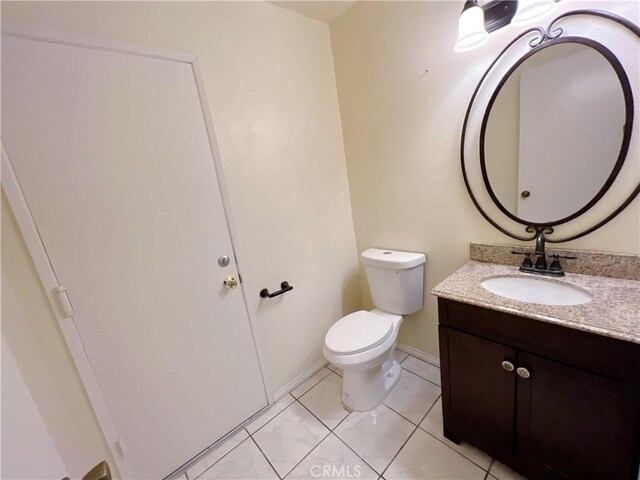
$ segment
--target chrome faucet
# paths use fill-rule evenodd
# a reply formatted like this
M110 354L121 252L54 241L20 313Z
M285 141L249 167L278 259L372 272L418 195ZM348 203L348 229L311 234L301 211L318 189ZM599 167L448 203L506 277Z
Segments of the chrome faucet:
M535 249L533 252L529 251L523 251L513 250L511 254L517 254L524 255L525 257L519 269L522 272L548 276L563 277L565 274L559 259L575 260L576 256L566 256L555 253L550 255L553 260L550 265L547 262L545 247L546 244L544 232L540 231L536 237ZM531 259L532 254L538 256L534 265Z

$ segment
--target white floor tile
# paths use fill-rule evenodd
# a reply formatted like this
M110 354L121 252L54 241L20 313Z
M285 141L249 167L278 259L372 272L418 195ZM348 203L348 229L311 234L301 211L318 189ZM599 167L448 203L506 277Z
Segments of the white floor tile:
M288 407L288 408L257 432L253 437L280 476L284 476L295 467L297 463L316 447L319 443L330 431L325 427L302 406L296 402Z
M286 478L289 479L329 479L338 478L345 479L349 478L361 480L378 480L378 474L374 471L341 441L334 434L330 434L327 438L292 471Z
M441 385L440 378L440 369L435 366L409 355L403 362L401 366L406 369L438 385Z
M335 428L343 418L347 416L349 412L344 407L341 399L342 385L342 378L335 373L331 373L305 394L298 400L305 406L330 429Z
M335 433L343 440L362 458L379 473L381 473L401 447L415 427L408 421L383 404L368 412L353 412L336 428Z
M236 448L200 476L198 480L207 480L222 479L226 480L239 479L245 480L248 479L278 479L276 473L271 467L251 438L248 438Z
M250 434L254 433L261 427L268 422L277 415L294 402L295 400L291 395L287 394L270 407L257 417L246 427Z
M399 362L400 363L407 358L408 354L404 352L397 349L394 352L395 360Z
M497 460L494 460L489 473L494 476L500 480L521 480L526 479Z
M304 394L321 380L331 373L331 370L326 367L324 367L317 372L293 390L292 389L291 394L296 398L298 398Z
M405 370L401 370L401 376L396 385L386 398L384 402L385 404L415 424L419 424L429 409L436 401L440 395L441 389L437 386L410 372Z
M491 457L487 454L467 443L463 442L457 445L444 437L443 432L442 399L440 398L420 425L421 428L430 433L440 440L487 471L491 462Z
M462 456L423 431L418 428L385 472L385 478L392 479L432 479L443 480L447 479L456 480L483 480L486 472Z
M217 461L248 437L246 430L242 429L234 435L228 438L187 470L190 479L195 479L210 467L214 465Z

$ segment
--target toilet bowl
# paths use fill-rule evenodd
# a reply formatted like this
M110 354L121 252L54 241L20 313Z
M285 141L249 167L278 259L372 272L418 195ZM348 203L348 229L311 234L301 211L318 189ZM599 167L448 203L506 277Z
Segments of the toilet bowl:
M348 408L358 411L370 410L381 403L400 377L400 366L394 356L398 333L403 317L375 309L371 311L361 310L345 316L333 325L327 334L323 351L325 358L333 364L343 369L343 380L342 401Z
M325 340L323 351L325 357L329 362L343 369L342 401L350 410L361 411L369 410L380 404L399 379L401 368L394 355L398 333L403 320L403 315L415 312L423 307L423 289L424 265L426 258L424 254L376 249L370 249L363 252L362 257L374 303L378 307L370 311L361 310L347 315L336 322L328 331Z

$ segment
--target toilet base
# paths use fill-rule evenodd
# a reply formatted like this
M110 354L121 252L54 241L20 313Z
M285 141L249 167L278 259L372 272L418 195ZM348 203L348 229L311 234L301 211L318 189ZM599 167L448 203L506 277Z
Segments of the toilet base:
M347 408L354 411L367 411L372 409L379 405L385 398L391 389L395 386L399 379L401 374L401 368L399 364L395 359L393 353L394 349L391 349L388 359L381 365L365 370L360 369L352 370L346 367L343 371L343 382L342 401Z

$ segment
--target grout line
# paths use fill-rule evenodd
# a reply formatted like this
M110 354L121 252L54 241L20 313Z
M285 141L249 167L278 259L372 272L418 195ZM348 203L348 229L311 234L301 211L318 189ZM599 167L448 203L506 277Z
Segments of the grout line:
M315 415L315 413L308 408L300 399L296 399L295 401L297 402L315 418L326 428L330 431L330 433L334 431L334 430L353 412L345 409L347 411L347 415L341 419L335 427L331 428L322 421L319 417ZM301 397L298 398L302 398L302 395ZM329 376L325 377L326 378Z
M276 475L280 480L281 480L285 477L280 476L280 475L266 455L262 450L254 438L250 434L249 438L255 445L268 463Z
M367 462L349 445L338 435L336 433L332 432L335 437L341 442L353 453L366 465L375 473L379 475L376 469L374 468Z
M381 473L381 478L387 470L409 441L418 429L420 425L428 415L434 407L440 397L440 395L433 403L427 411L422 417L420 421L416 426L409 436L402 445L398 451L393 457L389 463Z
M341 420L340 421L331 431L334 432L349 416L354 412L350 410L346 411L348 412L346 416Z
M317 420L321 423L321 425L329 430L329 432L332 432L333 430L331 428L324 424L324 422L317 416L307 407L300 401L298 400L295 401L298 403L309 413Z
M331 434L332 430L327 427L322 421L301 402L296 398L285 410L295 403L297 403L310 413L314 418L320 422L320 424L328 430L327 434L323 437L319 441L300 461L295 464L293 468L292 468L281 478L285 478L288 475L306 458ZM260 450L262 454L266 457L266 454Z
M307 453L298 463L297 463L291 468L283 478L285 478L291 473L314 451L315 451L326 438L332 434L331 430Z
M290 395L293 399L293 401L283 409L266 422L257 429L252 433L248 431L248 428L244 428L246 429L248 434L251 436L255 434L259 431L265 426L272 421L286 410L297 400L294 396L289 393L286 395Z
M488 468L487 469L487 475L485 476L485 480L488 480L489 478L491 468L493 465L495 461L494 457L493 459L492 457Z
M442 388L441 385L439 385L431 380L415 372L404 367L401 367L402 369L411 373L434 385L440 387L438 388Z
M284 409L278 415L274 416L274 419L281 413L290 408L293 404L297 403L310 413L314 418L320 422L320 424L328 430L327 434L319 440L317 444L298 462L287 473L281 477L279 473L274 469L279 478L283 479L288 475L308 456L333 432L327 426L301 402L297 399L291 395L294 399L294 401ZM266 455L259 446L256 441L251 434L249 434L252 439L256 444L263 455L267 460L273 469L273 466L269 460ZM270 423L272 419L266 423ZM257 433L258 429L257 431L253 433Z
M411 425L415 426L419 426L411 420L385 403L383 401L382 405L383 405L398 415L402 418L411 423Z
M435 406L435 405L442 396L442 394L440 394L437 398L435 402L433 404L429 409L427 412L427 414L423 418L420 423L422 423L428 414L432 411Z
M491 461L486 469L462 453L458 451L443 441L432 433L422 428L420 428L423 432L429 435L441 443L445 446L475 465L482 470L488 473L491 465ZM485 453L487 452L482 452Z
M419 423L418 428L424 432L428 434L441 443L460 455L472 463L488 473L493 462L493 458L491 458L489 465L486 469L462 453L458 451L436 436L424 428L422 428ZM427 416L435 406L435 405L442 396L443 395L439 395L438 397L427 413ZM485 475L485 480L488 478ZM421 422L424 421L424 417Z
M295 388L291 391L288 393L296 400L304 395L326 378L332 373L334 373L333 371L324 366L324 367L314 374L315 375L323 369L326 368L329 370L329 373L324 376L310 387L302 393L297 397L292 393ZM309 380L308 378L305 382ZM310 377L311 378L314 376Z
M329 430L329 435L325 436L322 441L332 434L339 440L352 452L366 465L374 472L378 472L370 465L338 435L334 431L354 412L349 410L347 414L334 428ZM312 415L320 421L322 425L328 428L314 413L301 402L298 400L296 400ZM316 446L314 449L318 447Z
M327 364L323 367L330 371L297 397L293 395L292 391L288 392L293 401L252 433L251 434L246 426L244 429L249 436L233 448L200 474L197 478L201 476L208 470L218 463L246 441L250 438L276 474L280 480L284 478L294 470L332 434L366 465L377 473L377 471L370 465L338 435L334 432L353 412L349 411L332 429L326 425L308 408L300 401L303 396L333 373L343 378L336 370L332 370ZM254 437L263 427L271 422L290 407L297 402L327 429L328 433L285 475L281 476L275 468L267 456L260 447ZM382 471L379 478L384 480L384 474L415 433L421 423L431 411L441 396L440 394L417 424L387 405L383 401L384 406L392 411L410 423L414 427L412 431L388 464ZM434 382L406 368L402 367L406 371L442 389L442 387ZM494 463L492 458L483 480L487 480L490 467ZM399 363L401 364L410 357L416 358L409 354ZM430 433L421 428L421 430L440 441L440 440ZM470 461L468 458L456 451L460 455L465 459ZM441 442L449 448L449 446Z
M335 436L338 439L351 451L366 465L373 471L377 473L375 469L370 465L356 452L337 435L333 431L344 422L346 418L350 416L352 412L350 410L344 418L339 421L333 429L330 428L326 425L308 408L298 399L296 399L292 404L296 402L298 403L315 418L321 423L321 425L328 429L328 433L293 467L283 478L284 478L288 475L304 461L325 439L331 435ZM266 456L262 450L260 451ZM288 408L292 405L290 405L286 408ZM299 398L303 397L301 395Z
M244 443L250 438L250 434L248 437L244 439L235 446L211 465L204 470L199 474L196 476L194 480L196 480L201 477L204 473L220 462L220 461L226 457L237 448ZM185 470L185 474L187 473Z
M383 470L380 475L383 476L396 458L400 453L415 433L418 429L417 424L408 437ZM418 425L424 420L433 407L437 401L437 398L436 400L429 410L424 414Z
M290 392L286 395L290 395L293 401L273 417L266 422L255 431L251 433L245 428L249 436L256 445L262 454L267 460L270 465L281 480L289 474L312 452L334 431L328 427L298 399L303 396L310 390L331 375L331 373L336 373L325 366L322 368L327 368L330 372L321 378L318 382L313 385L297 398ZM253 436L257 433L264 427L271 422L295 403L297 403L303 407L307 411L317 420L319 421L322 426L328 430L328 433L312 448L310 452L306 455L289 471L282 477L273 466L266 455L259 446ZM337 427L350 414L348 414L335 426Z

